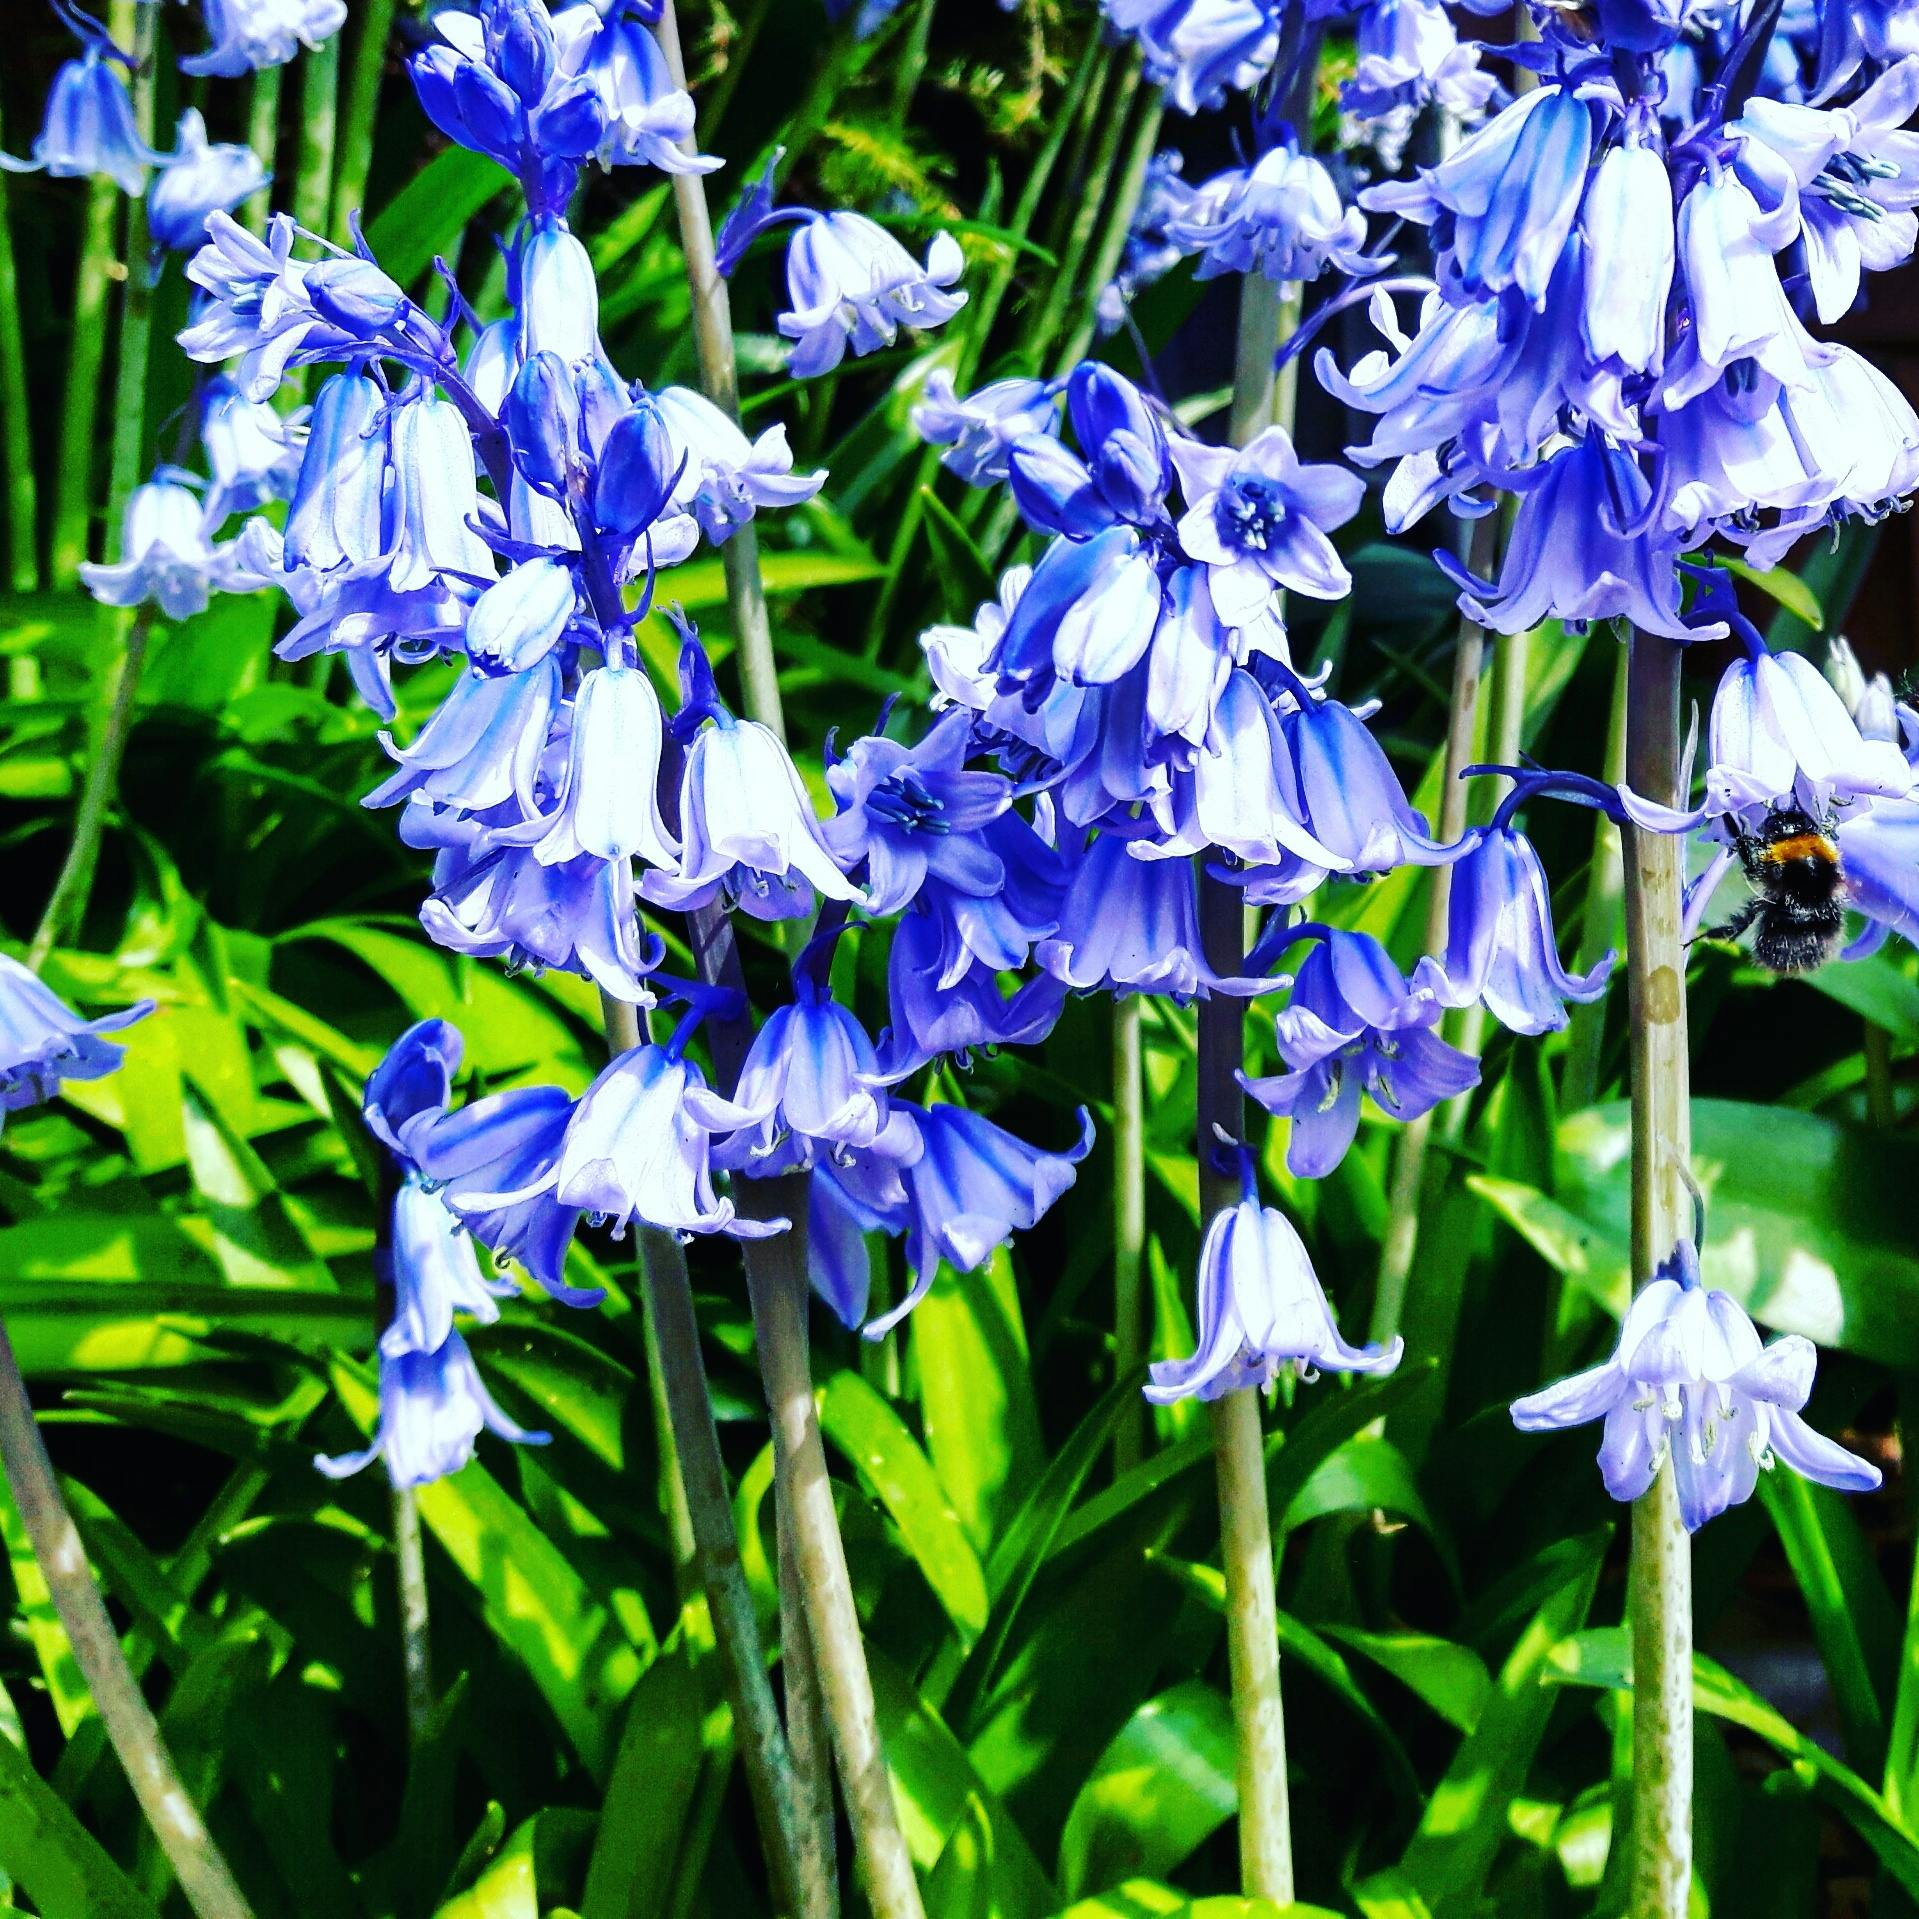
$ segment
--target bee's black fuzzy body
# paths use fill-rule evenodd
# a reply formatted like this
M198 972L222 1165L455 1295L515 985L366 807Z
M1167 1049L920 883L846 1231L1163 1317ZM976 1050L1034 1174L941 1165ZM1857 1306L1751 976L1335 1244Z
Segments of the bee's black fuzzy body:
M1755 831L1739 834L1734 843L1754 896L1731 921L1711 931L1715 937L1735 938L1749 926L1756 926L1751 953L1758 964L1778 974L1798 974L1814 970L1831 957L1844 931L1844 872L1831 826L1796 807L1776 807Z

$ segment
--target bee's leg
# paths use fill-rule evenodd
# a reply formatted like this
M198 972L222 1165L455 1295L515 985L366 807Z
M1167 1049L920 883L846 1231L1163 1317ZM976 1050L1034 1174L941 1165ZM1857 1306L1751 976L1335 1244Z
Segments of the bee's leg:
M1763 903L1757 896L1746 901L1732 918L1717 926L1703 929L1697 937L1727 940L1735 940L1747 930L1760 913Z

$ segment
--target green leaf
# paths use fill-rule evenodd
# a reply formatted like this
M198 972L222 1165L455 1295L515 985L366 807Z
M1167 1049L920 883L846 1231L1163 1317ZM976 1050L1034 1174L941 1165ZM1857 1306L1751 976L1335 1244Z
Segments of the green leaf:
M1706 1282L1731 1294L1752 1316L1778 1331L1801 1333L1819 1345L1841 1347L1906 1372L1919 1371L1919 1265L1910 1228L1908 1197L1919 1185L1919 1143L1776 1105L1699 1098L1693 1102L1694 1166L1709 1203L1709 1229L1702 1259ZM1632 1289L1628 1245L1629 1109L1616 1102L1573 1115L1560 1127L1557 1198L1517 1183L1476 1176L1470 1183L1556 1268L1618 1314Z
M1039 1919L1057 1904L1051 1884L1022 1833L984 1783L964 1749L932 1707L916 1693L909 1678L877 1647L869 1643L869 1660L881 1735L908 1843L917 1866L932 1869L963 1822L975 1821L983 1808L991 1832L990 1859L996 1909L1004 1919Z
M970 621L976 607L995 598L994 572L969 532L929 485L918 490L930 547L937 563L942 604L951 618Z
M1693 1655L1694 1700L1698 1709L1757 1735L1812 1782L1821 1799L1844 1815L1906 1893L1919 1897L1919 1840L1901 1825L1884 1800L1858 1774L1793 1725L1772 1705L1707 1657ZM1545 1676L1549 1684L1594 1686L1628 1691L1632 1684L1630 1637L1624 1626L1574 1632L1552 1651Z
M1821 967L1803 977L1803 984L1838 1002L1906 1045L1919 1045L1919 987L1903 957L1884 949L1859 960Z
M913 1350L927 1450L942 1485L976 1549L985 1550L1008 1503L1036 1484L1045 1466L1027 1339L1010 1262L997 1256L980 1271L963 1279L944 1274L913 1313ZM997 1593L989 1566L988 1587Z
M1328 1908L1300 1903L1281 1905L1267 1899L1225 1895L1197 1898L1156 1881L1140 1878L1104 1893L1076 1902L1054 1919L1343 1919Z
M1761 569L1734 558L1720 556L1718 563L1720 567L1757 588L1816 632L1825 630L1825 619L1818 598L1802 578L1784 566Z
M1231 1706L1215 1688L1193 1679L1140 1705L1107 1747L1073 1803L1062 1835L1059 1874L1063 1891L1072 1897L1140 1874L1161 1875L1171 1872L1233 1815L1237 1804L1236 1747Z
M1542 1683L1555 1646L1582 1625L1596 1589L1602 1552L1597 1542L1575 1563L1573 1573L1550 1595L1519 1636L1497 1678L1494 1689L1429 1800L1419 1825L1400 1862L1399 1873L1437 1913L1479 1898L1504 1835L1506 1809L1523 1788L1553 1705L1553 1693Z
M1845 1732L1847 1758L1862 1775L1878 1775L1886 1758L1886 1723L1881 1700L1891 1692L1896 1633L1885 1583L1850 1503L1831 1489L1813 1484L1788 1469L1762 1473L1758 1487L1804 1598Z
M1442 1638L1410 1631L1378 1633L1330 1622L1319 1629L1328 1637L1364 1655L1396 1678L1456 1730L1470 1733L1491 1689L1491 1679L1481 1658L1471 1648Z
M522 1823L468 1889L440 1906L434 1919L540 1919L591 1830L591 1815L574 1808L548 1808Z
M0 1867L31 1896L43 1919L158 1919L158 1909L125 1876L69 1808L37 1774L12 1738L0 1736Z
M405 288L427 271L436 254L452 254L465 227L488 203L511 189L511 180L496 163L469 149L448 145L420 170L365 228L367 245L388 275Z
M971 1643L987 1623L988 1599L985 1576L960 1521L923 1451L888 1403L859 1374L841 1370L829 1380L821 1396L821 1427L893 1519L907 1548L964 1641Z
M684 1641L655 1660L630 1693L625 1726L600 1815L581 1904L582 1919L655 1919L667 1912L673 1882L672 1867L684 1833L685 1817L704 1757L703 1704Z

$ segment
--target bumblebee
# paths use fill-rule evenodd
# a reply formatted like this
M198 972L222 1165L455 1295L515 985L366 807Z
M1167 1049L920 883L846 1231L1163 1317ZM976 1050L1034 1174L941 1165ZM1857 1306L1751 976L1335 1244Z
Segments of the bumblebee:
M1735 939L1756 923L1751 955L1760 966L1780 975L1813 971L1831 957L1844 930L1844 873L1832 826L1795 807L1776 807L1753 832L1740 832L1733 844L1754 894L1732 919L1709 931L1709 937Z

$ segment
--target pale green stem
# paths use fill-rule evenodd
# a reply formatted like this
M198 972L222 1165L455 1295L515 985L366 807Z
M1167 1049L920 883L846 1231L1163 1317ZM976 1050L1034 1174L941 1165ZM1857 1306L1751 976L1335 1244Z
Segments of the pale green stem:
M422 1530L416 1494L411 1487L393 1487L391 1506L399 1604L406 1722L410 1750L418 1748L430 1727L434 1704L431 1655L430 1612Z
M728 288L716 267L712 224L702 177L680 173L672 184L691 299L692 319L703 391L708 399L732 420L739 418L736 358ZM736 530L721 551L746 707L748 715L784 738L783 709L754 527L750 522ZM657 33L674 84L684 87L686 71L674 4L666 0Z
M832 1869L806 1857L813 1836L801 1816L791 1755L773 1698L752 1598L744 1574L711 1401L684 1250L675 1234L643 1226L638 1233L648 1350L657 1357L657 1385L665 1415L664 1433L677 1467L677 1498L668 1500L708 1607L725 1690L771 1876L783 1905L799 1919L832 1919ZM645 1034L635 1007L602 993L602 1018L609 1054L615 1058L640 1044Z
M303 228L324 238L341 238L327 231L333 207L335 158L338 127L340 40L338 34L306 53L301 61L299 169L291 206L297 222Z
M1219 1503L1231 1696L1235 1735L1241 1891L1284 1907L1294 1900L1294 1878L1285 1723L1278 1654L1274 1545L1267 1494L1258 1391L1243 1387L1209 1404ZM1199 1002L1196 1137L1203 1228L1240 1201L1240 1177L1233 1146L1244 1139L1244 1101L1236 1075L1244 1060L1244 1001L1217 993ZM1237 365L1243 379L1236 387L1231 417L1233 441L1242 445L1272 423L1277 399L1271 367L1283 306L1281 291L1261 274L1241 280ZM1200 931L1206 962L1219 975L1243 970L1246 914L1241 891L1208 873L1202 859L1199 883Z
M349 218L363 209L372 160L378 103L387 47L397 0L364 0L359 12L358 37L349 71L345 107L339 138L329 233L344 235Z
M1146 1350L1143 1287L1146 1228L1145 1205L1145 1112L1142 1017L1143 997L1135 995L1116 1000L1112 1010L1112 1096L1115 1376L1124 1379L1139 1366ZM1114 1423L1113 1446L1115 1475L1124 1474L1143 1457L1146 1423L1144 1404L1130 1401Z
M1399 1333L1418 1241L1425 1168L1434 1115L1429 1111L1403 1125L1395 1142L1387 1213L1370 1330L1372 1341L1387 1344ZM1484 628L1462 615L1457 629L1437 833L1442 842L1456 841L1465 830L1468 816L1468 783L1458 776L1474 757L1486 640ZM1447 939L1451 867L1431 868L1423 950L1431 955L1443 951ZM1489 515L1474 524L1469 565L1484 576L1497 546L1497 517Z
M0 1461L54 1605L107 1736L186 1899L199 1919L251 1919L250 1909L181 1780L153 1714L131 1671L46 1452L11 1342L0 1325Z
M1649 1492L1633 1506L1628 1591L1634 1678L1631 1910L1636 1919L1686 1919L1691 1881L1693 1752L1691 1560L1671 1460L1665 1460ZM1634 830L1628 836L1626 879L1632 1104L1632 1262L1634 1274L1648 1280L1679 1239L1691 1235L1689 1072L1683 927L1684 837ZM1626 769L1634 790L1653 801L1679 806L1679 688L1683 646L1660 636L1635 631L1630 643Z
M257 70L252 79L247 143L271 171L277 161L280 107L283 85L283 69L278 66ZM272 207L274 187L271 181L246 201L240 214L243 223L257 233L264 233Z
M1624 850L1620 828L1604 814L1596 811L1575 971L1585 973L1616 946L1624 893ZM1598 1094L1608 999L1603 996L1596 1001L1571 1007L1561 1098L1562 1110L1570 1114L1593 1104ZM1610 785L1618 785L1625 777L1628 647L1621 643L1616 663L1602 777Z
M38 586L37 537L38 497L31 433L31 416L17 272L6 186L0 180L0 423L4 429L4 452L7 463L7 579L14 593L29 593ZM36 664L23 655L10 663L10 690L16 698L29 695L36 689L19 685L17 668Z

